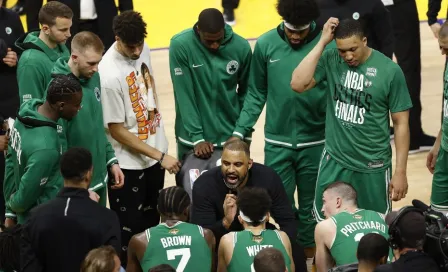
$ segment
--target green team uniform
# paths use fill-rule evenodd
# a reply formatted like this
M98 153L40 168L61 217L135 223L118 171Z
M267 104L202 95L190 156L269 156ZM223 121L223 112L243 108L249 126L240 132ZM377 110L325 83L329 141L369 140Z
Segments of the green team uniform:
M392 154L389 131L389 112L394 113L405 111L411 108L412 104L402 70L396 63L378 51L372 49L371 54L365 62L356 67L348 67L336 48L324 52L318 63L314 77L317 83L325 79L328 84L326 122L326 141L319 168L314 207L314 212L317 220L322 221L324 217L321 212L323 192L328 185L338 180L347 182L354 187L358 195L358 206L364 209L373 210L385 214L389 212L391 208L388 192L388 188L391 177L391 162Z
M299 220L298 232L299 242L305 247L314 247L314 230L316 223L312 216L313 203L319 162L325 140L326 82L322 82L304 94L293 92L290 87L291 75L296 67L314 47L320 39L321 32L313 22L310 31L302 46L294 50L284 32L284 23L281 23L278 27L269 31L258 38L254 51L251 64L251 74L248 93L233 135L244 139L251 133L266 103L266 117L264 130L265 138L265 159L264 164L274 169L281 178L290 202ZM295 204L294 193L297 186L298 192L298 211ZM335 42L328 44L328 48L335 48Z
M201 226L178 221L176 224L170 227L164 223L162 223L145 231L148 243L145 253L140 263L143 271L148 271L153 267L162 264L167 264L175 268L177 272L208 272L211 270L212 260L211 251L205 239L203 230Z
M197 144L204 141L214 144L215 148L220 148L231 136L243 105L247 90L252 52L248 41L235 33L229 25L225 25L225 35L217 53L212 53L200 41L195 25L194 27L183 31L172 38L170 43L169 58L171 78L173 83L176 115L175 124L175 130L178 152L178 158L180 159Z
M106 136L103 124L103 114L101 100L101 86L99 73L95 73L90 79L79 79L83 90L83 96L80 110L76 116L69 121L62 120L63 125L67 141L67 148L76 147L82 147L91 151L93 158L93 172L92 181L89 188L99 194L100 198L99 204L106 206L107 201L108 167L113 164L118 162L113 149ZM69 57L63 57L56 61L52 74L62 74L67 75L71 73L68 63Z
M280 233L276 230L263 230L259 236L255 236L251 231L244 230L237 232L233 232L233 252L230 263L227 268L227 272L247 272L254 271L253 264L254 259L258 252L265 248L270 247L280 250L284 258L287 269L291 272L291 260L284 246Z
M40 31L33 31L35 32L30 32L22 38L16 41L16 46L25 51L22 53L17 65L17 78L19 89L20 104L32 98L39 99L45 99L46 95L45 95L48 83L51 81L51 71L57 59L61 57L69 57L70 53L68 49L65 45L58 45L53 49L49 48L39 37Z
M363 236L369 233L378 233L387 239L389 238L388 231L388 227L385 222L384 215L374 211L359 209L353 213L350 213L345 211L341 212L330 218L334 223L336 227L336 233L333 244L330 249L331 254L337 266L349 264L358 262L356 255L359 242ZM390 250L389 261L391 261L393 257L392 250Z
M4 194L6 205L6 217L15 217L14 212L17 216L17 220L19 224L23 224L29 215L29 211L34 207L54 198L59 191L63 186L63 180L60 173L59 162L62 151L62 146L60 143L58 134L62 133L61 127L55 122L43 116L37 112L38 107L44 103L41 100L33 99L22 104L11 132L6 160L4 187Z
M443 114L441 147L438 154L434 171L432 183L431 200L431 205L434 209L439 211L448 212L448 72L446 69L444 75L443 108Z

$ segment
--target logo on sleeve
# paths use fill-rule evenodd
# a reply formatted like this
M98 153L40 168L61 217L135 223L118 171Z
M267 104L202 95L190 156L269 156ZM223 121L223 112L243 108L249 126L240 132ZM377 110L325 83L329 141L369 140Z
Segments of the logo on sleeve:
M40 182L40 186L42 186L46 184L48 180L48 177L44 177L46 178L42 178Z
M9 35L12 33L12 29L10 27L6 27L5 30L6 34Z
M183 75L182 69L180 68L174 68L175 75L178 76Z
M98 87L95 87L94 92L96 98L99 103L101 100L101 95L100 91Z
M233 60L229 62L226 67L226 72L227 70L228 74L232 74L236 73L239 67L239 63L235 60Z

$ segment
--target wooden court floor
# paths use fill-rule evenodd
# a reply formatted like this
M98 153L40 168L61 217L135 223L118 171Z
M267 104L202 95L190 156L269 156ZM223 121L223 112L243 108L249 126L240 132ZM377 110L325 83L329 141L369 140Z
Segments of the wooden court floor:
M437 41L432 35L428 26L426 23L421 23L422 57L422 85L421 98L423 110L422 115L422 120L424 131L429 134L436 135L440 127L441 114L442 84L442 77L445 58L440 53ZM169 143L169 153L174 156L176 153L176 145L174 133L174 125L175 115L173 91L169 73L168 50L154 50L151 55L157 90L161 106L161 110ZM419 199L428 204L431 190L431 184L432 176L425 166L427 153L426 152L408 156L408 177L409 189L407 197L401 201L393 203L393 209L410 204L413 199ZM255 131L251 148L252 157L255 162L263 163L264 159L264 133L265 113L264 110L255 126ZM165 186L170 186L175 185L175 181L174 176L167 173ZM395 153L393 161L395 164ZM252 47L255 42L251 42Z

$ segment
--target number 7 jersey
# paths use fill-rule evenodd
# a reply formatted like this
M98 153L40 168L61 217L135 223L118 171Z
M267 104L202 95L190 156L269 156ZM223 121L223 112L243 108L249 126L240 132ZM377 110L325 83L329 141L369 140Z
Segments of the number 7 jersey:
M175 268L177 272L186 272L195 271L200 272L211 271L212 259L210 249L205 239L203 230L200 226L179 221L174 225L170 227L164 223L162 223L145 231L148 243L145 253L140 263L143 271L149 271L150 268L162 264L167 264Z

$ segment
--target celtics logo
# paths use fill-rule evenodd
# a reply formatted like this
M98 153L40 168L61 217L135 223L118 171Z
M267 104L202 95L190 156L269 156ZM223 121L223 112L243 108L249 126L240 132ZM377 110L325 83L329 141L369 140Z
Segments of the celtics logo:
M353 16L352 16L354 20L358 20L360 18L360 14L357 12L353 13Z
M6 34L10 35L12 33L12 29L10 27L6 27L5 30Z
M98 87L95 87L94 92L96 98L100 103L101 97L100 91Z
M254 235L252 238L253 242L260 244L263 240L263 237L260 235Z
M229 62L226 67L226 72L227 70L228 74L234 74L236 71L237 73L237 71L239 67L239 63L235 60L233 60Z
M171 228L168 232L173 235L175 235L180 231L178 229L174 228L172 230Z

